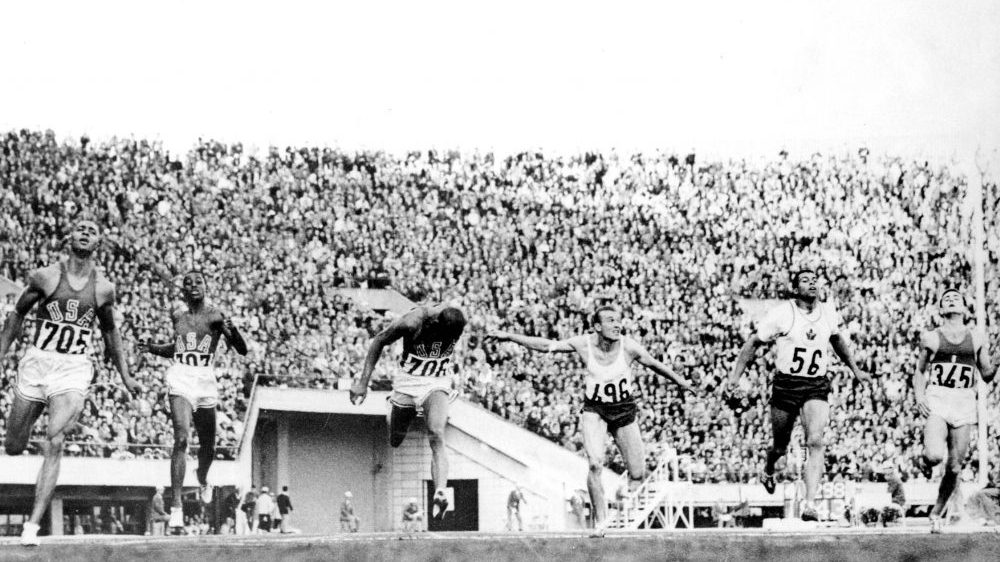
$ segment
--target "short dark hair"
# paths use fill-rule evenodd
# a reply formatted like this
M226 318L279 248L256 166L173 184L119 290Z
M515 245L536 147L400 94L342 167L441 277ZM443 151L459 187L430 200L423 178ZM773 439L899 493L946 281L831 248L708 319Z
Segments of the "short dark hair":
M455 336L461 335L467 323L464 313L459 309L455 307L447 307L441 311L438 317L438 324L444 331Z
M812 268L804 267L796 270L792 272L791 280L791 284L793 288L799 288L799 283L802 275L809 273L814 275L818 275L816 271Z
M287 485L282 487L282 491L286 492L288 491L288 487Z
M954 293L958 295L962 300L962 304L964 308L968 306L965 296L961 291L956 288L947 288L941 295L938 302L938 306L940 306L946 296L950 293Z
M598 307L593 313L591 317L591 324L594 325L601 323L600 313L605 312L617 312L617 309L613 306L606 304Z

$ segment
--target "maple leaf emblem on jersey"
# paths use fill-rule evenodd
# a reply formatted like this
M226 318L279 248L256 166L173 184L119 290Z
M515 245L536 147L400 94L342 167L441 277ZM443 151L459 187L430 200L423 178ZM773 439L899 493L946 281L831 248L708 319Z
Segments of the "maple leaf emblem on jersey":
M813 329L810 328L806 333L806 336L809 341L814 340L816 336L816 334Z

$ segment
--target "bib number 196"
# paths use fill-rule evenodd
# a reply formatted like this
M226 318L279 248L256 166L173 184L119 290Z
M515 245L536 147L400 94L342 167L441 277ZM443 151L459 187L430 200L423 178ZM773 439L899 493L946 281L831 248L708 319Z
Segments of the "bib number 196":
M612 382L594 385L590 394L589 400L595 402L609 402L614 403L630 399L630 394L628 380L623 378L616 383Z

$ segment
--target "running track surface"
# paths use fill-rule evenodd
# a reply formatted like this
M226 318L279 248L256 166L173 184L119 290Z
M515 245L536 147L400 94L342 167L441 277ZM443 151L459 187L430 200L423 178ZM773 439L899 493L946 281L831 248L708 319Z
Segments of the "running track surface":
M569 560L694 560L729 561L784 560L809 562L822 560L887 562L900 560L963 561L1000 561L1000 535L995 528L947 529L945 534L931 535L926 527L882 529L837 529L811 528L788 532L766 531L759 529L721 530L610 532L603 538L591 538L585 533L421 533L410 535L395 533L377 533L324 536L314 535L270 535L175 537L86 536L42 537L41 547L22 548L15 537L0 539L0 561L45 560L64 562L103 560L117 561L138 560L174 562L193 560L210 562L303 561L307 560L382 561L530 561L561 562Z

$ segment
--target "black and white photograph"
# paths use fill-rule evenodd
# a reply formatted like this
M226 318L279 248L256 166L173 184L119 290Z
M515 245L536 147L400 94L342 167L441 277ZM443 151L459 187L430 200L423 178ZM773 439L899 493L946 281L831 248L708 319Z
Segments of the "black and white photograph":
M223 562L334 560L1000 561L1000 187L1000 3L993 0L538 1L52 1L0 5L0 560L212 560Z

